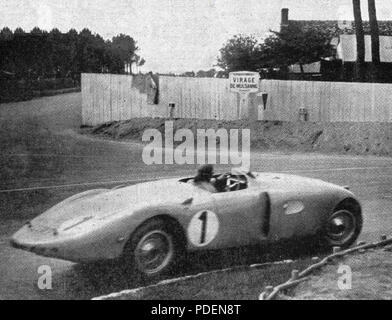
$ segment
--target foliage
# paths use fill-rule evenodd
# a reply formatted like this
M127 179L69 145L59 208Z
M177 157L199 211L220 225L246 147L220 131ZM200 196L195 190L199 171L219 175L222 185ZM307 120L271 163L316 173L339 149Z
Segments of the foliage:
M215 77L216 71L215 69L211 69L207 71L201 70L200 70L196 73L196 77L205 78L211 78Z
M179 76L186 77L195 77L196 75L194 71L188 71L183 73Z
M284 28L279 32L275 32L265 40L261 47L261 52L260 66L265 67L271 67L280 68L295 64L303 65L318 61L322 58L330 56L332 53L329 36L328 32L322 32L312 29L304 30L298 27L291 27L289 28Z
M74 92L80 90L80 85L79 81L68 78L55 78L53 79L39 79L27 81L22 79L23 80L9 79L0 79L0 103L21 101L25 100L29 100L34 97L37 97L47 95L51 95L59 93Z
M205 71L207 70L200 70L196 73L193 71L188 71L181 74L179 75L182 77L190 77L209 78L226 78L228 77L228 73L225 71L219 70L218 72L216 69L212 68L212 69Z
M134 61L140 65L146 61L136 54L138 48L134 39L127 35L121 34L106 42L99 34L94 34L87 28L78 33L74 28L65 33L61 33L58 29L54 29L49 32L41 30L37 27L27 33L19 27L13 32L8 28L3 28L0 32L0 54L2 58L0 62L0 77L4 77L4 74L13 75L13 79L25 79L30 80L46 78L66 78L79 79L81 72L99 72L124 73L124 63Z
M228 72L244 70L251 71L257 71L263 68L286 68L291 65L297 63L301 65L318 61L323 57L331 56L331 47L329 43L330 37L329 33L310 29L306 30L294 26L289 28L284 28L279 32L274 32L260 43L252 36L237 35L230 39L220 51L221 55L218 60L218 65Z
M251 71L255 71L259 68L260 64L260 46L258 42L254 36L236 35L232 39L228 40L224 47L220 49L220 56L217 65L227 72L240 71L244 70Z

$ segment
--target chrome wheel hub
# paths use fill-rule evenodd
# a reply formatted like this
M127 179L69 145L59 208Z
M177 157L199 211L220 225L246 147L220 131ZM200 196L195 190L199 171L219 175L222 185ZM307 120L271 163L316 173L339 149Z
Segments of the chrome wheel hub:
M165 232L160 230L155 230L157 231L152 231L143 236L136 247L135 252L135 261L137 266L139 270L147 274L153 274L158 272L164 269L169 263L172 258L174 251L172 239L170 235Z
M341 210L334 213L330 218L327 225L327 235L331 240L339 242L343 244L351 238L355 232L356 220L353 214L346 210Z

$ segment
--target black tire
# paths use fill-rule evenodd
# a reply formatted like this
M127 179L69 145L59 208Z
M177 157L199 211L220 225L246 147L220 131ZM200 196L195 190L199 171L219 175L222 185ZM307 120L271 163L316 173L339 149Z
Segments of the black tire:
M340 247L344 249L348 248L354 244L361 232L363 222L361 212L350 207L345 208L340 208L335 210L328 218L323 229L323 241L326 246L330 248L335 247Z
M165 219L153 219L145 223L136 230L131 237L126 246L123 253L123 262L129 270L135 271L144 278L153 280L158 279L169 274L174 271L184 257L184 241L182 235L182 230L172 221Z

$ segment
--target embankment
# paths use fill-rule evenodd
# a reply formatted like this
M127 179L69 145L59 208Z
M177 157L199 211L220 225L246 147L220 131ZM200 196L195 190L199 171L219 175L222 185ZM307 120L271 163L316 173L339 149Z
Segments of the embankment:
M178 119L171 120L165 119L138 118L131 120L107 123L82 131L119 140L123 139L141 141L144 132L148 129L158 129L164 137L165 121L173 121L174 131L183 128L187 128L193 131L195 138L197 129L212 129L217 130L221 128L229 129L251 129L251 148L256 150L295 152L313 152L368 155L392 156L392 123L326 123L263 121L218 121L212 120Z

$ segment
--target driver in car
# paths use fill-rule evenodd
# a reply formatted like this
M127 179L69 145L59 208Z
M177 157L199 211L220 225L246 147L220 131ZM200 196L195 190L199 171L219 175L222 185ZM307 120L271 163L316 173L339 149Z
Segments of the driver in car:
M213 170L213 166L208 164L203 166L198 169L198 172L196 176L193 180L192 183L197 186L203 189L212 193L222 192L226 191L226 187L227 179L226 175L221 175L221 176L217 178L213 178L214 173Z
M192 182L194 185L212 193L216 193L218 191L217 190L212 183L213 173L213 166L211 165L204 165L198 169L197 175L195 177Z

